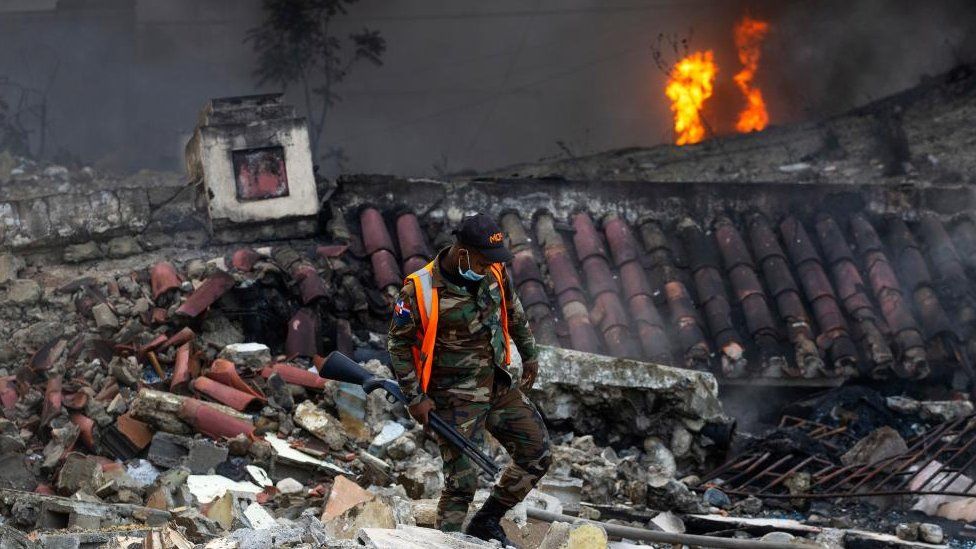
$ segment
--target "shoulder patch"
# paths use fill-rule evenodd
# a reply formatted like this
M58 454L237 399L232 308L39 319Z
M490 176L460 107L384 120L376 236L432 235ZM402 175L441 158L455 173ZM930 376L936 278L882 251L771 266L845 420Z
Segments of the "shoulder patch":
M411 311L407 302L403 299L399 299L394 306L394 319L397 325L401 326L407 324L411 319Z

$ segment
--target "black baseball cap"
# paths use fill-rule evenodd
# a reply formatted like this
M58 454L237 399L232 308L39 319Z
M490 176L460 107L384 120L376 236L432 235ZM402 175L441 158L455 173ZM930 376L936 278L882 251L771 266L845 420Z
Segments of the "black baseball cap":
M504 235L501 229L494 219L486 214L480 213L463 218L457 229L453 231L458 243L476 250L493 262L505 262L513 259L513 254L504 246Z

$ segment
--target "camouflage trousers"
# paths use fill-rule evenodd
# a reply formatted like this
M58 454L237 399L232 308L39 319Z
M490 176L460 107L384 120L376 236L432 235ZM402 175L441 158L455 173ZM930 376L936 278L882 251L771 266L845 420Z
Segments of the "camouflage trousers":
M504 470L493 488L491 496L510 508L520 502L544 475L552 461L548 431L539 412L531 401L517 388L496 384L490 402L470 402L447 396L432 395L436 406L435 413L452 425L463 435L478 444L483 444L485 429L504 447L512 459L512 463ZM437 528L443 531L459 531L476 492L479 469L453 445L441 440L439 445L444 464L445 483L437 508Z

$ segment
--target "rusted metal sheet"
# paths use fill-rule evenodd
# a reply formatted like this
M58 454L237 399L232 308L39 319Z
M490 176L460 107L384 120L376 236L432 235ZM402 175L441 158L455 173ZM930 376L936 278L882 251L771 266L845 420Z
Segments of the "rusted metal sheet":
M391 237L387 228L386 223L380 211L373 207L367 207L362 210L360 214L360 221L361 225L364 250L367 255L371 255L380 250L385 250L392 253L396 251Z
M151 287L153 299L156 300L165 293L180 288L182 281L175 268L171 263L163 261L155 264L151 267L150 272Z
M391 287L398 288L402 285L404 277L396 260L393 254L385 249L381 249L373 253L370 257L374 275L374 279L378 288L383 289Z
M233 277L227 273L222 271L217 271L208 277L184 302L176 311L176 315L180 316L193 318L197 317L205 311L223 295L235 285L235 281Z
M699 305L709 329L714 345L722 353L720 362L722 375L732 378L746 376L747 361L744 356L744 342L733 323L729 298L725 290L724 282L718 269L719 259L715 248L698 225L689 219L684 219L679 228L680 236L688 252Z
M242 411L260 404L261 400L252 394L238 390L208 377L198 377L192 381L191 385L196 392L203 394L238 411Z
M433 254L427 242L416 215L411 212L405 212L398 216L395 223L401 256L404 260L403 268L404 272L411 273L417 270L432 259ZM419 262L420 266L416 267Z
M285 346L286 355L290 357L312 357L318 354L319 336L319 318L311 309L303 307L297 311L289 321Z
M321 390L325 388L326 380L315 373L289 364L281 363L277 363L264 368L261 372L262 377L267 378L274 374L278 374L286 383L297 385L307 388Z
M894 360L894 353L883 335L872 303L866 292L866 285L857 266L854 262L854 256L841 229L830 215L822 213L816 217L815 226L819 241L829 265L835 288L842 304L850 317L855 323L855 332L859 334L862 347L871 364L870 371L872 377L879 379L888 378L890 370L903 377L917 377L919 372L904 370L905 362Z
M178 415L199 432L217 439L229 439L242 434L250 437L254 432L254 426L248 422L225 413L196 399L188 398L183 401Z
M827 355L833 368L829 372L841 375L845 375L855 372L858 365L857 354L838 301L811 240L802 225L796 218L788 217L780 223L780 230L791 260L799 278L804 294L810 305L820 330L817 344ZM768 248L776 241L763 237L762 242Z

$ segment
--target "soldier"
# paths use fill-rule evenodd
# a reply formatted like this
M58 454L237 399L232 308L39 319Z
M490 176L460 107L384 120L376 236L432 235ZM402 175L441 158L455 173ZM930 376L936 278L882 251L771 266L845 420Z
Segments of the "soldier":
M388 344L393 366L402 390L409 400L409 414L426 426L428 413L435 413L468 438L481 442L485 428L499 441L514 461L505 469L482 508L471 519L465 533L486 540L494 539L510 545L499 522L505 512L521 501L545 473L551 462L549 435L539 412L525 394L532 387L538 371L537 348L523 309L503 262L513 258L503 241L503 235L497 223L488 215L478 214L464 218L455 233L456 243L440 251L428 265L408 277L395 305ZM437 508L437 527L443 531L459 531L476 490L478 472L468 458L453 446L441 440L440 449L444 464L445 483ZM517 385L509 369L513 341L522 359L523 373Z

